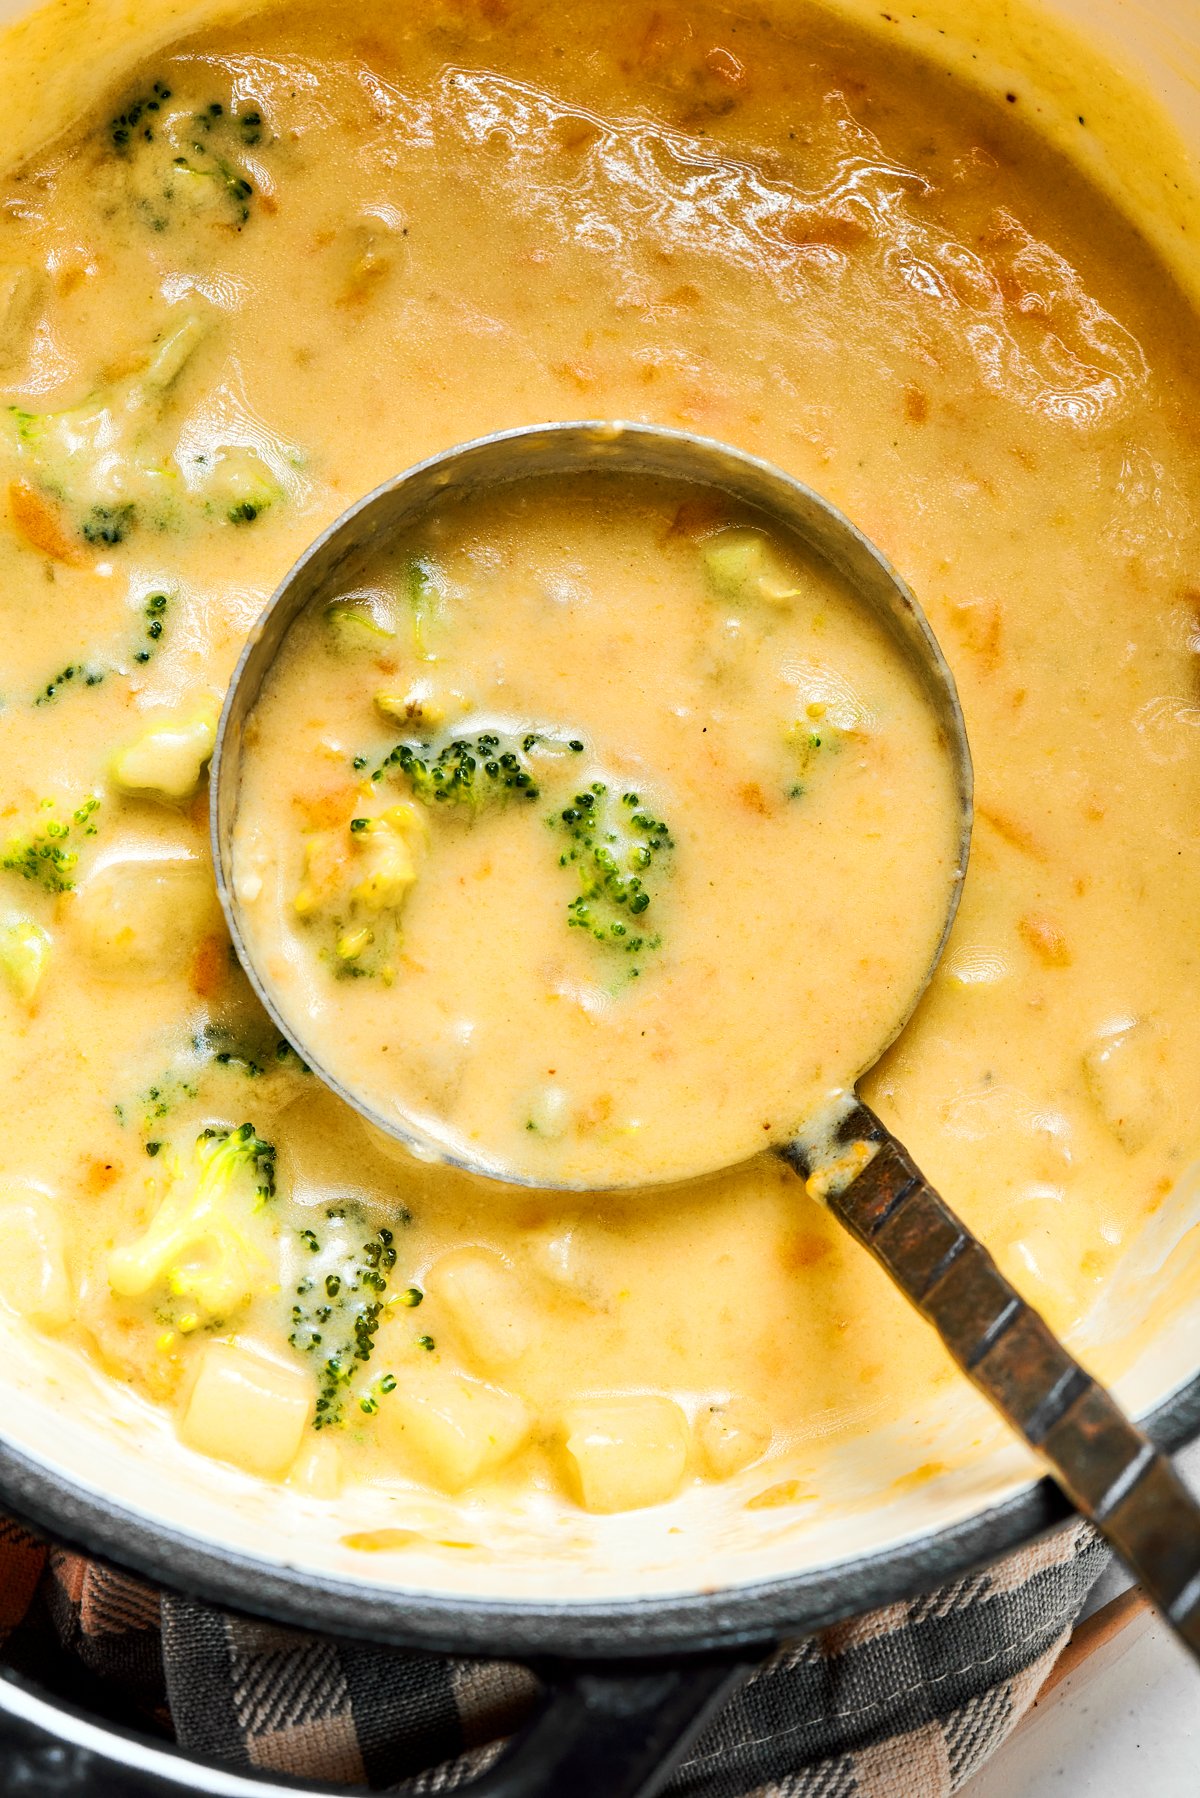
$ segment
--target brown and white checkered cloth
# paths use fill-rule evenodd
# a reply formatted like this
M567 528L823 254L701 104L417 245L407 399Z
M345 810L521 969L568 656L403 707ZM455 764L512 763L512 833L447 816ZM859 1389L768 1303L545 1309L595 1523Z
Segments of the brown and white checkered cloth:
M474 1662L334 1640L244 1619L164 1591L36 1539L0 1518L0 1644L11 1667L110 1720L153 1733L240 1770L419 1793L451 1792L486 1765L535 1704L540 1687L530 1671L508 1663ZM725 1706L667 1788L674 1798L940 1798L957 1790L1005 1738L1035 1698L1108 1554L1087 1527L1076 1522L1041 1543L929 1596L866 1615L779 1650Z

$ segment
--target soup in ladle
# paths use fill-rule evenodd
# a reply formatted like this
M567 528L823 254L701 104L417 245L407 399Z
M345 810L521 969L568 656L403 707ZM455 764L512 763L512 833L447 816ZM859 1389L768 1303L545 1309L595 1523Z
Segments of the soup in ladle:
M601 1186L675 1180L730 1164L789 1136L870 1066L904 1021L930 969L961 872L958 792L941 722L905 649L840 574L785 528L712 487L594 471L532 478L440 498L384 548L351 563L291 627L244 729L232 871L248 948L299 1048L384 1120L411 1118L452 1155L535 1183Z

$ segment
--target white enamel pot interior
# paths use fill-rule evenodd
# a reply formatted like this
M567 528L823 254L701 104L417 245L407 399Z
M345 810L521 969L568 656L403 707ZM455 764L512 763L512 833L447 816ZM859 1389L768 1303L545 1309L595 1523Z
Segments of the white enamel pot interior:
M1031 1537L1066 1513L1063 1503L964 1382L945 1398L941 1412L882 1430L843 1455L823 1501L802 1511L746 1511L737 1487L696 1489L655 1510L607 1519L565 1513L534 1497L504 1517L471 1518L472 1553L443 1546L462 1537L452 1502L425 1501L426 1535L400 1553L366 1555L345 1545L348 1534L412 1521L413 1503L364 1488L331 1505L263 1484L183 1450L167 1420L66 1353L0 1318L0 1507L9 1505L65 1537L156 1577L231 1603L304 1622L467 1651L614 1654L766 1639L928 1586ZM905 8L895 31L938 47L1002 89L1016 73L1050 120L1084 109L1094 121L1093 170L1164 246L1181 243L1180 219L1200 223L1183 147L1153 110L1160 106L1193 152L1200 151L1200 103L1187 71L1200 69L1200 18L1187 0L1071 0L1043 15L1012 0L990 12L935 0ZM1072 1340L1114 1384L1121 1401L1174 1446L1200 1429L1200 1178L1193 1174L1163 1203ZM35 148L49 119L95 98L134 57L231 7L195 0L160 0L131 8L122 0L66 0L25 21L23 41L0 43L0 115L6 120L5 156ZM1083 93L1063 78L1053 19L1085 27L1096 58ZM1151 175L1123 159L1115 129L1133 107L1163 145ZM41 45L54 53L49 74L32 86L24 52ZM25 17L26 7L0 0L0 25ZM916 1484L904 1477L933 1462L944 1470ZM861 0L838 0L845 10L879 16Z

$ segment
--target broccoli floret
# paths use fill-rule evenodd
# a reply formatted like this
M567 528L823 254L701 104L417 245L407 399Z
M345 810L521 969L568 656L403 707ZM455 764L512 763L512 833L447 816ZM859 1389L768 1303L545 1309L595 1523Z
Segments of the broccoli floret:
M111 675L126 674L130 671L126 660L100 662L99 658L88 661L68 664L50 679L33 697L33 705L41 707L55 702L68 692L93 688L101 684ZM157 592L149 595L141 608L141 628L135 640L139 646L132 652L132 663L140 668L150 662L162 639L170 602L167 593Z
M653 896L646 883L655 864L675 847L667 825L647 812L636 792L613 793L604 781L596 780L549 820L551 827L566 834L570 843L559 855L559 866L575 868L581 890L567 905L569 926L585 929L597 942L631 955L661 946L661 937L635 924L651 908Z
M139 371L96 391L78 405L54 412L34 413L16 405L6 409L12 445L24 473L65 508L75 529L86 542L112 546L122 541L139 522L165 527L173 521L183 492L179 467L161 441L162 416L174 384L206 334L208 326L199 315L190 314L156 341Z
M323 616L328 629L328 642L333 649L377 652L394 638L407 616L414 652L421 660L436 661L429 649L428 638L430 630L443 614L442 577L436 565L426 557L415 557L403 564L397 592L388 594L375 591L349 593L326 605Z
M10 837L0 857L0 868L35 883L51 894L66 893L74 888L74 872L78 862L78 850L67 846L70 842L96 834L95 814L101 803L97 796L91 796L72 812L70 822L57 816L55 801L42 800L37 820L28 831Z
M376 653L395 636L395 632L380 614L378 603L368 599L351 598L337 601L326 607L323 616L328 629L328 641L334 649L367 650Z
M197 1030L139 1092L114 1104L117 1120L123 1127L136 1123L152 1156L162 1148L163 1123L193 1104L209 1115L235 1113L244 1104L244 1083L253 1080L259 1101L274 1109L287 1102L300 1078L311 1072L287 1042L255 1023L239 1029L223 1023L210 1023Z
M273 1145L259 1137L248 1121L233 1129L206 1127L196 1139L188 1166L170 1156L165 1196L144 1234L137 1241L109 1253L107 1270L110 1287L120 1297L139 1298L156 1289L185 1307L175 1321L181 1330L221 1321L250 1301L256 1287L270 1277L270 1268L247 1223L274 1196L276 1152Z
M154 342L140 370L97 390L76 406L40 414L12 405L3 413L9 445L31 490L57 505L67 528L92 547L115 547L140 528L179 529L196 517L214 517L240 524L251 522L281 497L282 489L254 450L238 447L221 448L211 460L198 460L185 481L165 418L175 384L209 330L200 314L190 314Z
M215 225L240 231L250 219L256 189L244 162L245 150L262 148L268 134L259 108L236 109L214 99L198 107L175 95L167 85L157 81L150 90L134 96L107 126L106 147L114 156L119 186L132 210L150 229L161 233L180 221L205 217Z
M802 798L807 792L820 760L842 749L846 733L823 716L818 718L808 717L796 724L788 734L788 743L795 757L796 777L788 787L787 796L792 799ZM823 714L824 707L810 708Z
M192 1038L192 1051L213 1070L224 1070L254 1081L268 1081L273 1077L311 1074L311 1070L286 1040L260 1028L236 1029L220 1022L203 1026Z
M372 774L373 782L394 771L405 779L414 797L427 806L446 805L465 806L477 811L511 798L536 800L541 792L529 765L529 756L548 741L539 733L528 733L522 737L507 739L489 731L472 738L455 738L435 754L431 743L399 743Z
M143 607L144 630L143 634L144 642L133 652L133 662L141 666L148 663L161 645L170 603L169 596L161 591L149 595Z
M393 1230L383 1227L354 1251L345 1245L341 1211L326 1212L325 1244L311 1227L297 1232L303 1251L316 1259L295 1287L295 1301L292 1306L290 1344L313 1359L319 1383L313 1426L317 1431L343 1423L348 1389L370 1361L390 1279L397 1261ZM370 1392L359 1399L359 1409L369 1415L379 1408L376 1395ZM377 1389L389 1391L396 1382L385 1375Z
M414 646L419 658L429 661L436 659L429 647L430 631L442 614L442 589L440 571L429 558L418 556L409 561L404 573L404 592L410 612Z
M283 490L259 455L253 450L243 447L223 449L206 469L200 497L207 516L238 526L250 525L283 498Z
M108 129L113 147L123 154L128 154L135 136L146 141L152 141L154 136L154 117L173 96L171 90L162 82L155 82L149 93L131 101L125 112L111 121Z
M33 703L39 707L53 702L72 684L78 688L93 687L103 683L106 671L92 664L68 664L55 675L35 697Z

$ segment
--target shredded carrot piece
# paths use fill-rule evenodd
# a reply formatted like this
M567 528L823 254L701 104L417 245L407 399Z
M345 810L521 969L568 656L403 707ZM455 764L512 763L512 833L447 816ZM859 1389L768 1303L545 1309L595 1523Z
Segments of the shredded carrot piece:
M1048 967L1063 967L1070 964L1072 957L1065 935L1057 925L1044 916L1031 914L1021 919L1018 926L1021 936L1041 961Z
M188 972L191 989L201 998L210 999L216 996L226 981L229 970L229 958L224 938L216 933L203 937L192 956Z
M817 1496L799 1478L780 1482L765 1489L746 1501L745 1510L756 1510L816 1502Z
M1011 845L1038 860L1047 860L1045 852L1034 836L1023 823L993 807L977 803L975 808L977 816L987 822L997 834Z
M293 796L293 804L304 819L307 828L314 830L338 828L347 824L354 813L358 790L348 785L321 793L297 794Z
M85 1176L85 1183L90 1192L99 1193L108 1189L120 1179L122 1171L120 1164L96 1159L89 1162Z
M729 509L727 504L715 496L704 496L682 500L676 511L667 535L674 536L701 537L729 522Z
M72 566L83 565L86 559L79 544L66 531L56 508L44 495L26 481L18 480L9 484L9 503L12 520L17 530L32 547L53 559Z

